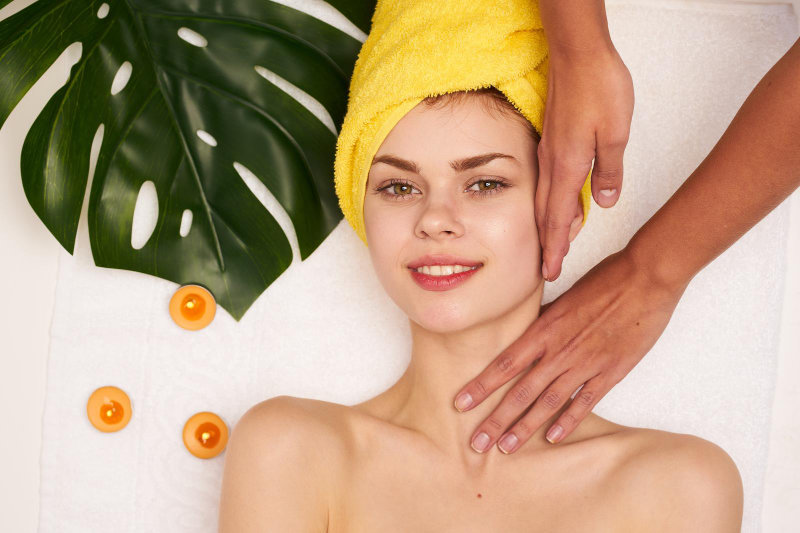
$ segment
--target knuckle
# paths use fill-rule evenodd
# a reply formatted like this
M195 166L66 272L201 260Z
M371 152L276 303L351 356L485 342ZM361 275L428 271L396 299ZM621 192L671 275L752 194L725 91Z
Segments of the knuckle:
M596 183L599 188L604 188L608 186L616 184L622 176L622 168L614 168L612 169L595 169L592 174L592 179L594 183Z
M565 428L573 428L577 426L578 420L572 413L566 412L560 417L560 425Z
M524 418L516 424L513 431L521 440L530 436L533 432L531 426L526 422Z
M605 148L624 147L628 142L630 134L630 121L622 119L607 123L607 127L601 129L598 133L598 137L597 141L600 148Z
M565 343L561 351L566 354L571 354L575 352L578 348L580 343L577 337L573 337Z
M516 374L516 364L512 355L508 353L502 353L496 360L496 367L499 371L505 375L512 375Z
M531 404L533 399L532 390L529 385L524 383L520 383L515 386L512 392L511 396L513 400L516 404L527 406Z
M547 213L544 218L544 224L546 229L551 230L556 230L561 228L566 225L556 216L551 213Z
M544 246L544 253L543 257L545 260L554 258L557 260L561 260L568 255L569 251L569 242L566 246L560 245L556 246L552 241Z
M580 187L591 169L592 157L587 160L583 158L577 158L572 154L561 153L561 154L556 153L552 165L552 173L555 179L560 180L564 180L573 187Z
M589 408L593 405L596 395L595 391L585 391L581 390L575 399L577 404L581 407L585 408Z
M483 381L479 379L475 381L474 386L475 391L481 396L479 397L485 397L487 394L487 389Z
M498 432L502 430L504 426L497 418L490 416L490 417L486 419L486 423L493 431L494 432Z
M629 132L626 128L621 130L618 128L600 143L600 149L607 149L618 150L626 148L629 138Z
M542 325L543 335L545 339L550 339L555 340L561 331L557 324L556 320L545 320ZM544 357L546 354L546 348L543 348L540 357ZM549 355L552 357L552 351ZM536 320L544 320L540 318Z
M557 409L561 404L562 395L556 391L549 388L541 397L541 402L547 407L551 409Z

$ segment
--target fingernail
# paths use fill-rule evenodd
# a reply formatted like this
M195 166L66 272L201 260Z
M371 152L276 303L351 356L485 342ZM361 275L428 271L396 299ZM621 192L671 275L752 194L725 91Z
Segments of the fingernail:
M472 398L470 394L466 392L464 392L457 397L455 401L455 407L458 411L462 411L472 405Z
M546 436L546 439L551 443L555 443L559 439L560 439L564 432L563 428L559 425L554 425L556 426L551 427Z
M546 263L543 262L542 265L542 275L544 279L549 280L549 275L548 269Z
M502 452L507 454L511 452L515 447L518 441L518 439L514 433L509 433L500 440L498 446Z
M482 453L487 449L489 444L490 438L488 434L484 432L481 432L474 438L471 444L472 448L476 450L477 452Z
M615 195L617 191L616 187L611 189L604 189L600 190L600 193L606 197L611 197Z

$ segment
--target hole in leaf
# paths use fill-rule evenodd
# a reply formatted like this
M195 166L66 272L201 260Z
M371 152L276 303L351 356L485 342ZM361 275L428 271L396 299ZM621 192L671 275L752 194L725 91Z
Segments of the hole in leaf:
M203 130L197 130L197 136L203 141L209 145L213 147L217 147L217 141L212 135L207 132Z
M320 102L310 95L290 82L271 71L259 65L253 67L258 74L288 94L313 114L335 135L337 135L336 127L330 115L325 108Z
M103 143L104 133L104 125L102 122L98 127L93 138L90 150L89 169L86 188L79 218L78 232L76 238L75 251L76 255L84 252L84 246L88 246L90 242L88 228L88 220L87 215L89 200L94 180L95 171L98 158Z
M107 3L103 3L98 10L97 15L98 18L101 19L105 18L109 12L110 9L108 4Z
M125 88L130 78L132 70L132 66L129 61L125 61L119 68L112 83L111 94L115 95Z
M68 58L67 60L70 66L75 64L79 62L82 55L82 49L83 47L81 42L73 42L64 50L63 54ZM66 79L68 80L71 74L71 70L67 74Z
M178 29L177 33L180 38L192 45L199 47L207 47L207 40L200 34L186 27L182 27Z
M186 237L188 234L191 228L193 217L193 213L190 209L185 209L182 214L181 222L180 227L179 233L181 237Z
M363 43L366 39L367 35L356 26L339 11L324 0L271 0L274 2L305 13L325 22L330 25L353 37Z
M289 241L293 254L293 258L297 258L300 256L299 247L294 226L292 221L289 215L280 203L268 189L261 180L246 167L238 162L234 162L233 166L248 188L256 197L279 224Z
M142 248L147 242L153 233L157 223L158 217L158 199L156 189L153 181L148 180L143 183L139 191L134 211L131 236L131 244L133 248L137 250Z

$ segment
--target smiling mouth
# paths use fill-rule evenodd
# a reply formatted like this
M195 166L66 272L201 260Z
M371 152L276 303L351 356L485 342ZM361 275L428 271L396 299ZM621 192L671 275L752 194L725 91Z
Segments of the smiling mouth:
M411 268L411 270L428 275L435 276L447 276L470 270L474 270L482 266L482 264L471 266L460 265L426 265L416 268Z
M456 265L451 265L443 266L441 265L423 266L416 269L409 268L410 273L415 282L422 288L429 291L444 291L456 288L473 276L479 270L484 266L482 264L472 267L464 267L457 272Z

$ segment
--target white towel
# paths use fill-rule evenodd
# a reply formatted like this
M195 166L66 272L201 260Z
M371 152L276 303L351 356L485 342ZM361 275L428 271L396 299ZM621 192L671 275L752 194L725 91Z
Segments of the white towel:
M297 262L258 299L239 324L221 309L210 327L198 332L181 331L171 320L166 306L177 285L138 273L94 267L82 221L75 257L61 253L48 370L41 464L40 532L216 532L223 455L204 461L189 454L181 440L182 425L195 412L208 410L219 414L231 428L245 411L260 400L283 394L354 404L384 391L402 374L408 362L410 342L405 316L385 294L372 269L367 250L344 220L306 262ZM611 210L592 209L587 226L571 249L561 280L545 292L550 300L606 255L618 249L688 176L715 143L753 86L794 40L797 24L788 6L743 6L608 2L608 15L612 37L633 76L636 92L636 110L625 161L625 182L619 206ZM641 364L600 403L595 412L616 422L698 435L721 445L738 464L745 484L744 532L759 531L761 498L776 361L780 303L784 283L787 206L783 204L694 279L661 339ZM86 416L85 404L93 389L112 384L126 391L133 401L133 418L121 432L105 434L93 429Z

